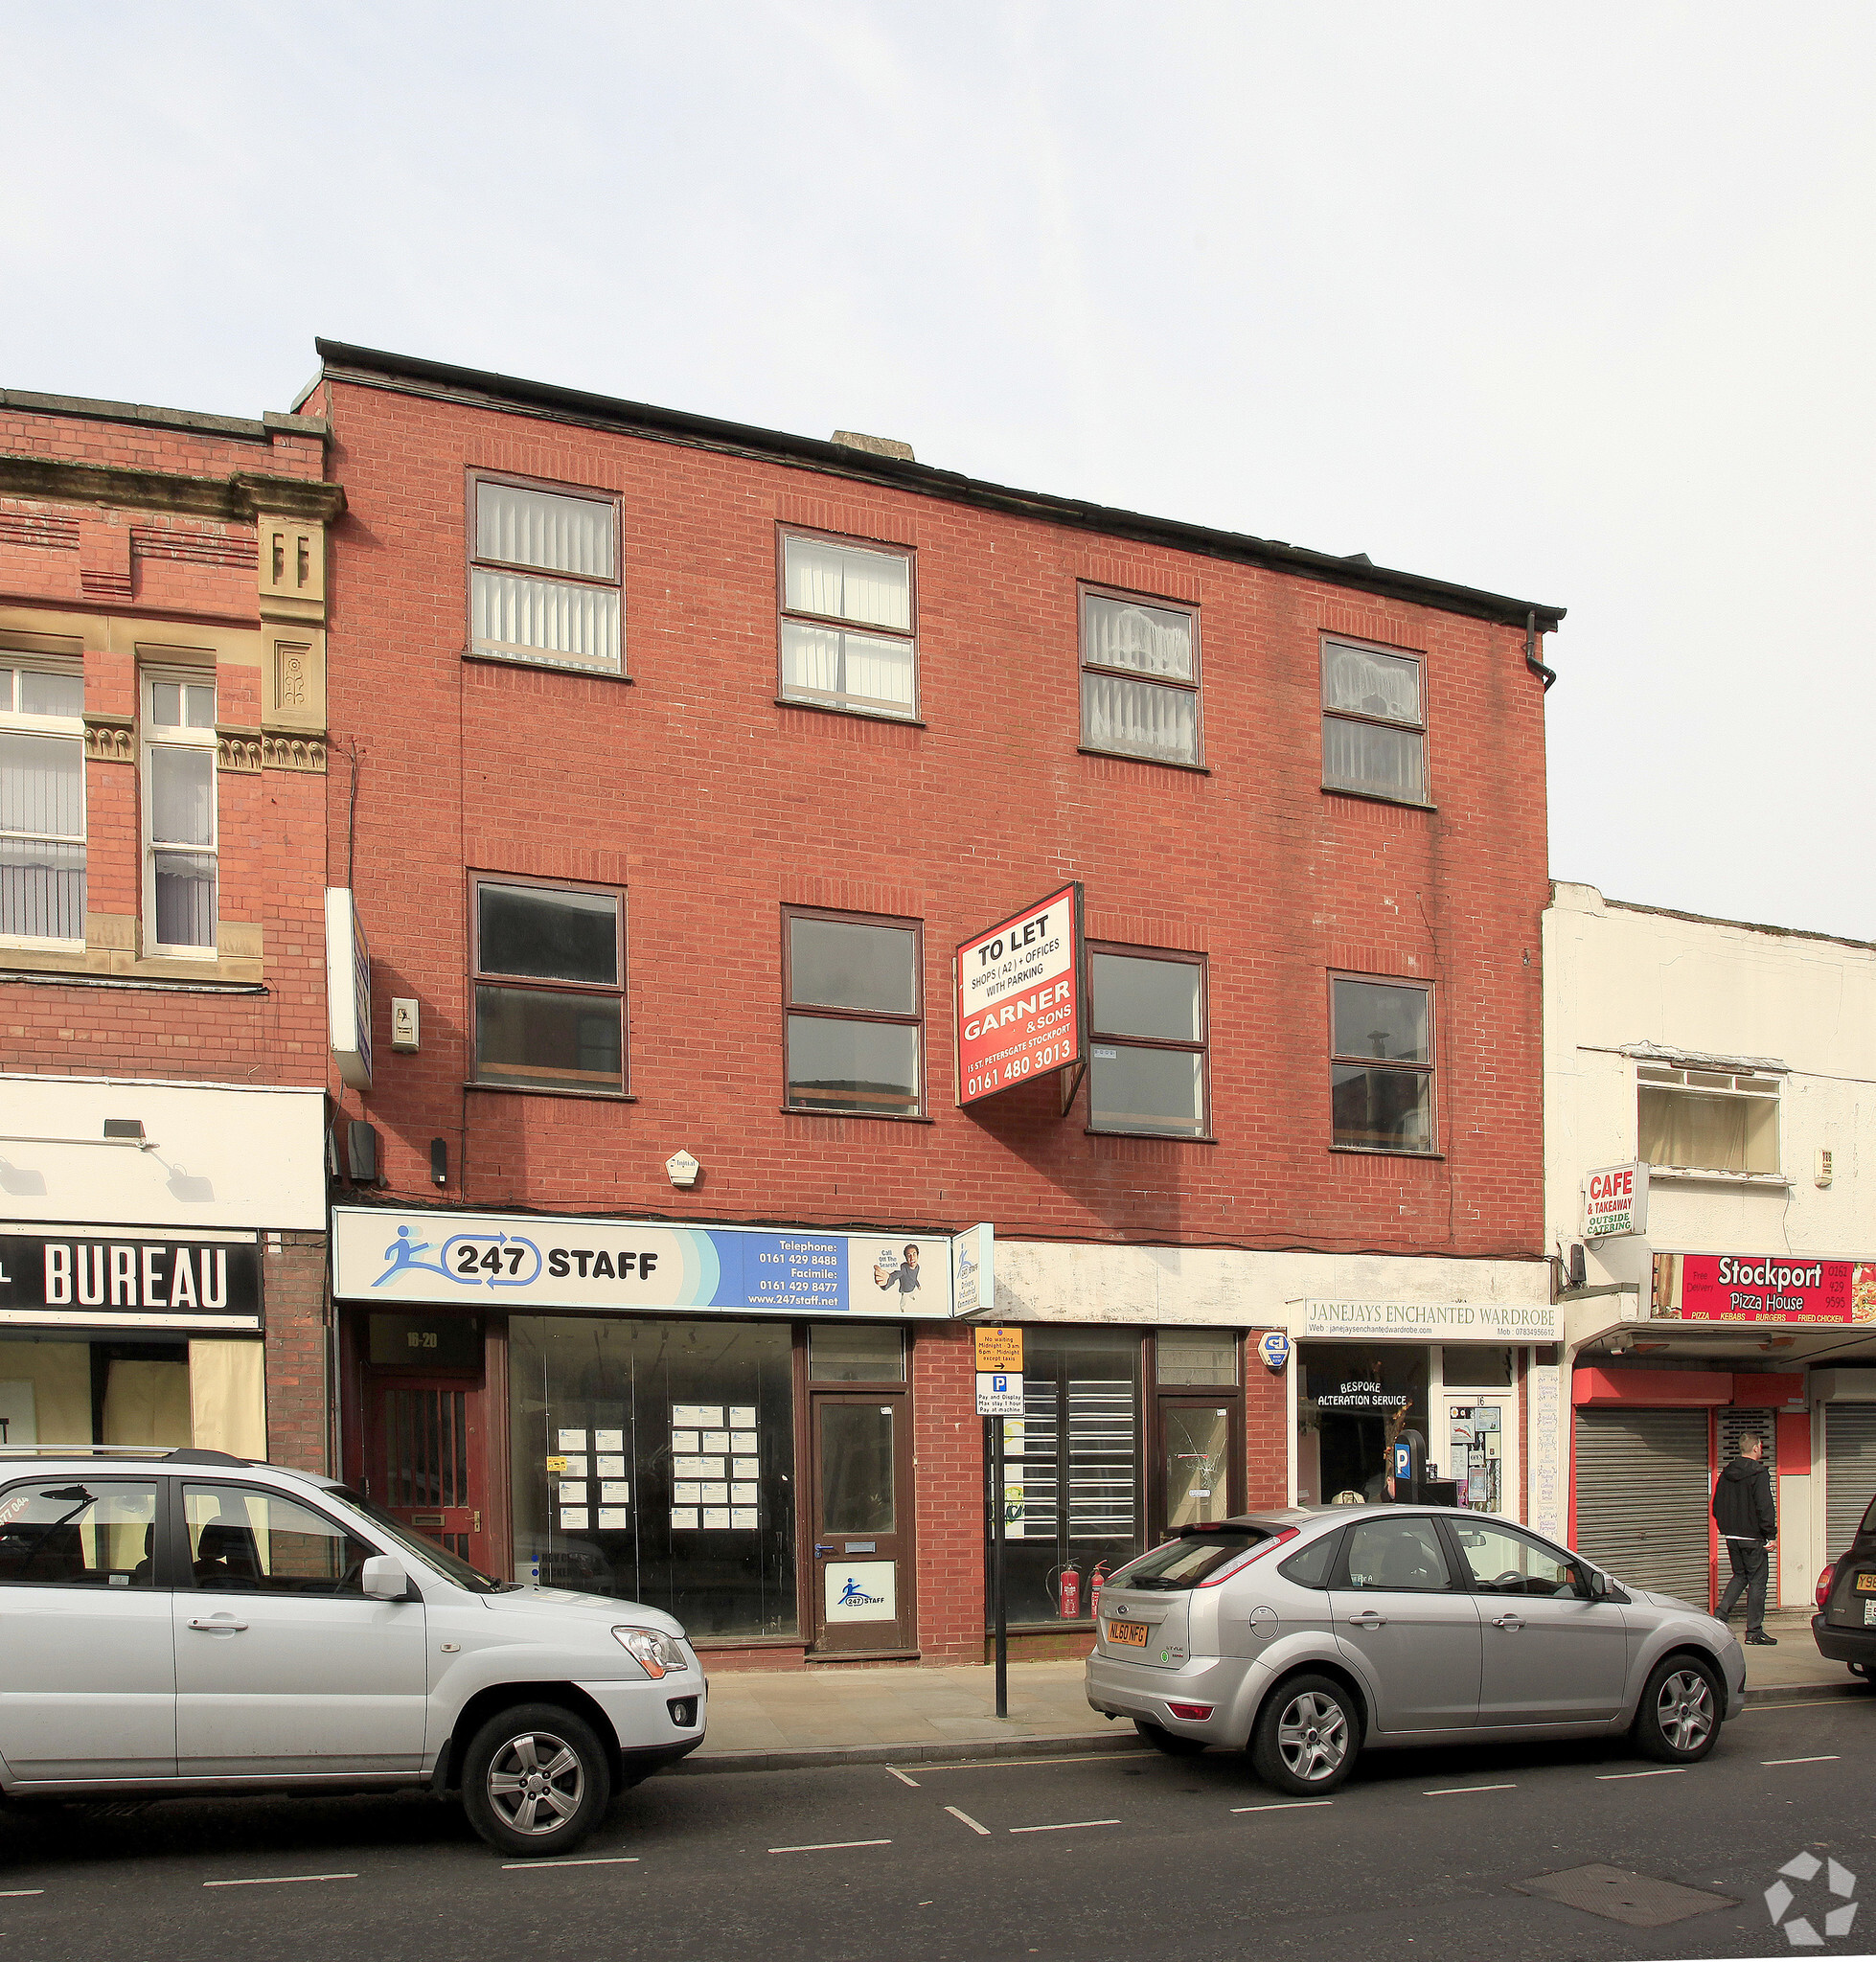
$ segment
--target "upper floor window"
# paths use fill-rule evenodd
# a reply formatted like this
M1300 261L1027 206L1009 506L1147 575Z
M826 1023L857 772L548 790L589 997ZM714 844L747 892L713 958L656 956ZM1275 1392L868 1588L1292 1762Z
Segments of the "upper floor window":
M1082 747L1196 766L1201 762L1196 612L1084 588L1081 595Z
M917 673L912 554L797 533L782 534L781 694L786 699L908 719L917 716Z
M473 480L473 561L471 569L471 646L479 653L613 673L621 673L621 604L617 501L605 495L549 491L485 478Z
M1202 955L1090 947L1092 999L1088 1124L1094 1129L1202 1137L1208 1132L1204 966Z
M81 670L78 663L34 662L0 648L0 936L82 947L84 935L86 845Z
M214 956L217 943L217 687L211 671L181 671L170 673L146 670L143 675L142 776L144 829L144 931L147 953Z
M480 1083L506 1088L623 1093L625 1087L623 1003L622 904L620 894L481 878L474 882L474 963L475 1076Z
M1777 1175L1780 1169L1779 1128L1780 1079L1748 1070L1728 1071L1640 1064L1637 1068L1637 1155L1643 1162L1664 1168L1734 1174Z
M786 1100L789 1109L911 1118L923 1114L921 930L916 924L786 908L784 920L785 943Z
M1330 789L1360 792L1405 802L1426 802L1425 730L1421 662L1417 658L1336 640L1325 640L1322 645L1323 785Z
M1430 1152L1434 1149L1430 986L1347 976L1332 979L1332 1085L1333 1143L1338 1146L1384 1152Z

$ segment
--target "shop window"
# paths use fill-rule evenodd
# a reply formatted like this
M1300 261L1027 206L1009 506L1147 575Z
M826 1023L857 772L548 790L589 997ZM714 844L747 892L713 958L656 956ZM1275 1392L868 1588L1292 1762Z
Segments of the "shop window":
M145 856L143 905L145 950L157 955L214 958L217 944L217 685L211 671L145 672L143 675L142 780Z
M906 552L792 532L783 534L780 624L781 695L785 700L906 719L917 717L917 673L912 556Z
M81 670L78 663L34 662L0 648L0 939L79 949L84 941L86 849Z
M1201 763L1197 614L1192 609L1153 604L1119 594L1084 589L1081 596L1081 741L1083 748L1195 766Z
M1092 1029L1089 1106L1090 1129L1201 1138L1209 1133L1204 956L1091 947Z
M12 1485L0 1497L0 1586L148 1587L153 1586L152 1558L157 1501L155 1482L89 1477Z
M490 479L473 481L474 531L470 588L472 650L479 654L615 673L621 673L621 607L617 501L610 497L539 489Z
M538 1562L542 1582L659 1606L681 1620L694 1638L796 1635L797 1631L793 1356L790 1329L776 1323L516 1315L510 1322L510 1420L515 1572L526 1575Z
M1417 658L1336 640L1325 640L1322 647L1323 787L1416 804L1426 802L1425 735L1421 662Z
M1321 1342L1297 1345L1298 1498L1303 1503L1381 1502L1392 1497L1392 1447L1402 1439L1424 1446L1428 1435L1428 1350L1424 1345L1402 1343L1368 1348L1356 1343Z
M1780 1171L1779 1135L1780 1078L1751 1071L1723 1071L1641 1064L1637 1068L1637 1157L1653 1166L1689 1171L1774 1175Z
M1434 1150L1433 1055L1431 1044L1430 986L1339 975L1332 979L1332 1091L1333 1143L1338 1148L1424 1154Z
M788 1109L894 1118L922 1115L922 930L917 924L789 908L784 910L784 973Z
M1024 1417L1004 1420L1005 1464L1004 1517L1008 1619L1013 1623L1053 1623L1062 1620L1064 1576L1075 1569L1077 1618L1085 1618L1092 1576L1098 1566L1111 1572L1145 1548L1140 1470L1140 1344L1138 1336L1033 1327L1024 1332Z
M1505 1347L1449 1343L1442 1348L1442 1380L1447 1388L1480 1389L1507 1389L1513 1382L1511 1349Z
M237 1485L189 1485L182 1489L193 1586L199 1590L331 1597L336 1594L362 1594L362 1563L378 1549L355 1537L326 1516L281 1494Z
M904 1332L895 1325L860 1323L813 1323L809 1330L810 1379L817 1382L857 1383L903 1382L906 1380Z
M618 893L481 878L474 883L476 1081L504 1088L619 1094L624 1091L623 900Z

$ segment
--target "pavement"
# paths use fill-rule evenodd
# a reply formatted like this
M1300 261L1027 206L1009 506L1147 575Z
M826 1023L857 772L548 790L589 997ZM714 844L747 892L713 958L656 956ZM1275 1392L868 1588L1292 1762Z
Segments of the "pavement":
M843 1763L907 1762L1131 1748L1138 1743L1130 1723L1111 1722L1087 1705L1080 1660L1011 1664L1007 1719L995 1716L994 1671L990 1666L896 1666L821 1665L789 1671L722 1673L711 1677L707 1743L681 1766L682 1770L774 1769ZM1798 1691L1865 1694L1862 1680L1817 1654L1808 1612L1788 1610L1766 1617L1777 1648L1748 1647L1748 1699L1754 1701Z

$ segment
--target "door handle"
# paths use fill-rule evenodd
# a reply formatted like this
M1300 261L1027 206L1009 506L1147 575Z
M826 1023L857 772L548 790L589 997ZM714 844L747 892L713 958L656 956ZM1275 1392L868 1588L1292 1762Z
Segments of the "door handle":
M229 1633L247 1631L248 1624L224 1617L192 1620L188 1627L194 1631L215 1633Z
M1512 1631L1520 1630L1525 1625L1524 1621L1515 1613L1507 1613L1495 1618L1492 1625L1497 1628Z
M818 1558L833 1554L836 1549L833 1544L824 1544L816 1542L813 1549L814 1557Z
M1358 1628L1372 1629L1385 1625L1386 1618L1374 1609L1368 1609L1348 1617L1349 1624Z

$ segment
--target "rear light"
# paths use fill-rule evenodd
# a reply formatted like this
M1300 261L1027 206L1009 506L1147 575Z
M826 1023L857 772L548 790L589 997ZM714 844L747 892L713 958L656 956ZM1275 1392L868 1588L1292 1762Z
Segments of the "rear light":
M1836 1563L1825 1564L1819 1577L1815 1592L1815 1604L1819 1610L1824 1609L1827 1606L1834 1579Z
M1167 1706L1173 1716L1185 1721L1201 1721L1211 1717L1215 1706L1192 1703L1169 1702Z
M1207 1588L1219 1586L1249 1564L1298 1535L1300 1528L1286 1528L1228 1563L1214 1575L1194 1585L1199 1588Z

